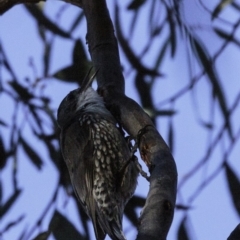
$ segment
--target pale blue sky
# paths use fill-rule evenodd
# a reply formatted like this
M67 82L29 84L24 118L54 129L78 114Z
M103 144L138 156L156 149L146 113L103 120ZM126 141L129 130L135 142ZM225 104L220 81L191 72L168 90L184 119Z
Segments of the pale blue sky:
M173 154L178 168L179 182L194 165L204 156L207 146L216 135L223 124L222 116L217 103L215 102L214 122L215 126L212 135L198 123L199 118L205 121L209 120L212 112L211 105L211 94L208 81L203 78L194 90L194 94L188 93L175 102L174 108L178 113L173 119L175 138ZM192 208L189 212L192 230L192 239L196 240L215 239L226 239L229 234L239 222L239 218L232 204L226 183L224 171L219 174L201 193L192 204ZM54 166L46 160L41 172L37 171L20 150L19 172L18 176L20 188L24 191L10 211L2 220L0 224L0 230L10 221L15 219L22 214L26 213L25 219L18 225L10 230L2 240L17 239L24 228L30 229L42 212L44 207L49 200L57 182L58 176ZM18 78L22 81L27 75L30 79L34 79L34 75L29 65L29 58L33 58L37 69L37 75L42 77L42 54L43 48L35 28L36 24L21 5L15 7L0 17L0 39ZM177 53L173 60L169 52L160 71L166 75L156 83L154 87L154 102L158 104L175 93L189 83L189 68L187 58L188 49L184 40L180 40L177 44ZM231 107L240 89L239 78L240 51L236 46L230 45L217 61L217 66L222 84L227 95L227 104ZM182 10L185 14L186 21L194 27L201 24L205 27L199 32L199 36L206 45L211 53L215 53L222 43L211 30L211 22L210 15L201 8L198 1L185 0ZM229 143L227 133L219 144L211 157L209 164L198 172L179 192L177 203L189 205L188 199L202 180L209 176L217 166L221 164L224 149L228 149ZM50 68L50 74L71 63L71 50L74 42L63 39L57 37ZM77 86L73 84L60 84L55 79L47 79L45 93L51 95L53 100L52 104L56 109L62 98L69 92ZM74 209L73 201L67 198L66 194L63 190L59 193L56 207L70 219L74 221L77 228L82 229L78 222L78 216ZM148 19L144 18L145 11L141 11L142 17L141 22L134 32L134 49L140 54L146 40ZM129 65L120 49L121 57L125 72L126 80L126 94L139 102L139 98L134 90L133 71L129 72ZM10 175L12 170L12 161L9 161L6 168L0 174L0 179L3 183L3 202L12 194L12 188ZM0 96L1 117L7 121L12 114L13 106L8 97ZM239 141L228 159L231 166L239 176L239 162L240 146ZM168 239L176 240L176 232L184 212L176 211ZM60 21L64 29L68 29L71 17L77 14L77 9L73 7L68 7ZM169 125L169 118L163 117L158 120L157 125L160 132L164 139L167 140ZM56 12L63 3L59 1L50 1L45 5L47 14L54 20ZM42 148L42 144L31 138L29 127L25 126L24 131L24 136L29 136L29 142L47 159L47 154ZM146 196L148 189L148 183L140 177L136 194ZM239 107L232 119L234 134L239 130L240 111ZM234 21L239 18L234 11L227 9L221 17L229 17L229 21ZM128 223L124 221L124 231L128 239L134 239L135 231L129 229ZM144 63L151 64L152 59L156 58L153 50L143 58ZM192 56L191 69L194 76L199 72L198 64ZM124 17L125 35L128 35L128 24L131 16L129 11ZM76 39L80 31L82 40L86 33L86 29L83 23L81 28L73 33ZM52 208L43 224L42 231L46 230L54 208ZM4 81L9 81L9 75L4 70L2 74ZM163 40L159 39L152 44L158 49ZM214 26L230 29L227 25L216 22ZM215 6L218 1L203 1L207 4ZM108 1L110 11L113 16L112 2ZM170 104L161 106L163 109L173 108ZM1 133L8 138L8 132L1 129ZM121 1L121 7L126 7L126 1ZM20 112L19 116L20 120L24 117ZM240 39L239 30L236 38ZM39 232L35 232L34 237Z

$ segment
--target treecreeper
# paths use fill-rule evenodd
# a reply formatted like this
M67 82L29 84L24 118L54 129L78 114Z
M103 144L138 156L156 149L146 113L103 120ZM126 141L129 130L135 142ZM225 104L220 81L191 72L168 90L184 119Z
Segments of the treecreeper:
M57 120L59 126L61 130L60 141L61 150L69 172L73 188L81 204L93 223L96 239L103 240L107 234L114 240L125 240L122 228L122 222L123 212L126 204L133 194L137 184L138 170L135 163L131 159L133 155L115 119L105 106L103 99L91 86L94 76L90 77L88 73L81 87L70 92L62 101L58 109Z

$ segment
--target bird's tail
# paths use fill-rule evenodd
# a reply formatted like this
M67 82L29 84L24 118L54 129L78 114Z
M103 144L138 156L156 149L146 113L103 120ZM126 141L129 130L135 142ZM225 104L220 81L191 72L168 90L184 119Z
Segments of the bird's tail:
M110 229L111 231L107 234L114 240L126 240L126 239L124 235L122 230L122 226L118 224L114 219L113 221L112 221L108 224L110 225Z
M111 220L104 218L100 218L102 217L98 218L98 222L101 227L102 231L109 235L109 237L113 240L126 240L126 239L123 233L122 229L122 225L120 219L115 219L115 218Z

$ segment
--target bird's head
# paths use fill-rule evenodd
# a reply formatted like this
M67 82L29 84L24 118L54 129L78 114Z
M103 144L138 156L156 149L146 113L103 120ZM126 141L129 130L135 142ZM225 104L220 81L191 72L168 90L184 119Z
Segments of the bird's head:
M77 113L81 113L89 111L93 111L94 112L104 106L104 104L103 100L91 86L91 84L97 72L90 78L88 77L89 73L87 76L84 80L81 87L74 90L68 93L66 97L62 100L58 109L57 117L57 121L60 128L62 128L68 124L76 115Z

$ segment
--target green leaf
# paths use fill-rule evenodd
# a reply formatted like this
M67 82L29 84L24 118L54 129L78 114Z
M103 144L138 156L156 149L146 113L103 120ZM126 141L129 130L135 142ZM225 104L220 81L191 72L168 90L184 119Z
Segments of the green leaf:
M84 236L82 236L71 222L64 216L59 212L57 211L56 210L51 220L50 225L49 227L53 234L56 239L57 240L64 240L68 239L75 240L86 240Z
M171 51L171 55L173 58L176 52L176 42L177 44L176 38L175 25L175 21L174 23L173 17L172 10L168 9L168 19L170 34Z
M216 18L223 9L227 7L225 6L227 6L233 2L233 0L221 0L217 6L215 8L212 13L212 20Z
M43 26L55 34L65 38L71 38L71 35L57 26L57 25L47 18L43 12L35 5L31 4L25 4L25 7L30 14L35 18L38 24Z
M9 198L4 204L0 206L0 219L5 215L15 202L19 196L22 191L23 190L17 189L13 194L13 195L9 197Z
M240 182L237 176L232 169L228 164L227 161L224 166L225 167L225 171L228 185L229 189L232 199L234 206L240 217Z
M40 170L42 168L43 162L42 160L36 152L37 151L34 151L32 147L23 139L25 138L20 137L19 142L21 143L24 150L28 156L31 162Z
M128 10L136 10L140 8L142 5L143 7L143 4L147 1L145 0L132 0L132 1L127 7Z
M187 216L185 216L182 220L178 229L177 235L177 239L180 240L190 240L190 239L187 226L186 227Z
M226 127L228 131L229 135L230 138L233 139L232 129L230 121L229 113L228 108L226 103L225 94L221 85L221 83L217 73L215 70L213 61L211 59L209 54L207 50L201 41L195 36L190 35L191 40L192 39L191 43L192 43L193 50L197 58L208 76L208 78L207 78L210 82L212 86L213 91L213 95L218 101L220 108L221 111L225 120Z

